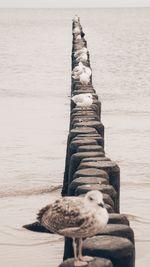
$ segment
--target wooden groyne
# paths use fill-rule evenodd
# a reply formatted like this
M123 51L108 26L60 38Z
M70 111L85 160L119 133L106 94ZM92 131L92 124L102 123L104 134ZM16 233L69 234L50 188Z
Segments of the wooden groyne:
M77 107L73 101L71 101L70 108L70 121L68 138L67 143L66 157L64 177L62 192L63 196L80 196L91 190L98 190L102 192L105 204L109 213L109 220L108 224L103 232L91 238L87 238L84 242L83 253L90 255L95 257L95 261L89 263L88 267L113 267L135 267L135 254L134 233L126 216L120 213L120 169L116 162L113 161L105 155L104 144L104 126L101 121L101 104L92 83L92 75L89 82L87 85L83 85L79 80L72 78L71 91L71 97L81 94L90 93L93 97L93 104L89 107ZM73 21L72 30L73 28L72 57L72 70L79 64L75 55L77 51L87 47L87 42L84 37L85 35L82 29L80 22ZM65 238L64 257L64 262L58 267L70 267L74 266L73 259L69 259L73 257L72 240L69 238ZM77 39L74 32L76 27L80 27L81 31L81 38ZM88 51L88 58L82 63L86 66L91 68L90 61L90 56Z

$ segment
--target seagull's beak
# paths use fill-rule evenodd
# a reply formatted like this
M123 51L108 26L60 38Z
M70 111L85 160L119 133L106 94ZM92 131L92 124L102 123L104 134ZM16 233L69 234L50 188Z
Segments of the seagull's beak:
M103 208L105 207L103 203L98 203L98 207L99 206Z

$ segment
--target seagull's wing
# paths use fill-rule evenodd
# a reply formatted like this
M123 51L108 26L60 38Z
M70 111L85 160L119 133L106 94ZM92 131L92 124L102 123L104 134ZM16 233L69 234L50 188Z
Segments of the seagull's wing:
M90 68L89 67L85 67L86 72L89 77L91 76L92 72Z
M38 218L41 224L50 231L62 234L64 234L60 231L67 228L77 228L81 226L84 222L84 218L82 210L83 210L83 203L76 198L73 201L72 198L66 197L61 199L54 202L54 204L50 205L47 206L40 211L38 215ZM80 202L79 204L78 201Z
M78 103L82 103L84 98L84 95L82 94L78 94L80 95L76 95L71 98L74 102L75 104Z

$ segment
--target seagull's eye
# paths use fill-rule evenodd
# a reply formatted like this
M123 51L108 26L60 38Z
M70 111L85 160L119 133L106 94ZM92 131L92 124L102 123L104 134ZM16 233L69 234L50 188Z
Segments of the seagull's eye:
M88 198L92 201L94 199L91 197Z

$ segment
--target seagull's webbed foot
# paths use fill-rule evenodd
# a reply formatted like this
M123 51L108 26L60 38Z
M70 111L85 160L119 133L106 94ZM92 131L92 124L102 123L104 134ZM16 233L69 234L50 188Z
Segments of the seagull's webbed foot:
M79 259L84 262L89 262L94 260L94 258L89 256L80 256Z
M74 264L75 267L80 267L89 265L88 264L88 262L79 260L80 259L75 259Z

